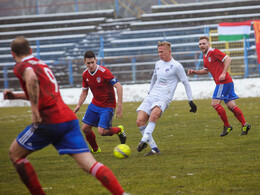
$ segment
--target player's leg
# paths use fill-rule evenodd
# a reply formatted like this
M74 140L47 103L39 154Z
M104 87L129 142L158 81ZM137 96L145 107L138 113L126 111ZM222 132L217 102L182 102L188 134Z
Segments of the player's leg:
M152 111L153 101L153 97L148 95L147 97L137 109L136 111L137 113L137 118L136 123L142 135L144 135L145 130L147 127L147 122ZM146 144L146 142L139 142L137 149L140 152L147 147L147 143L148 143L151 148L151 149L155 148L159 149L158 148L151 134L149 138L148 139Z
M151 112L147 126L145 129L143 136L141 140L143 142L147 142L150 136L153 132L155 128L156 124L156 123L160 117L162 113L162 110L157 106L155 106L152 110L152 112Z
M221 137L227 135L232 129L232 128L229 124L226 113L225 109L221 106L221 100L217 99L212 99L212 100L211 104L214 109L216 110L224 125L222 133L220 135Z
M224 96L226 97L224 100L226 104L229 109L230 110L234 113L235 117L240 121L242 127L241 131L242 131L241 135L247 135L249 130L250 130L251 126L250 124L246 123L244 116L242 112L237 106L235 102L235 98L236 99L240 98L236 95L234 88L234 84L233 82L231 83L225 84L225 89L224 87L225 92Z
M162 110L157 106L155 106L152 110L152 111L150 115L148 123L145 129L144 130L143 136L139 144L138 143L137 151L140 152L145 148L146 148L147 144L150 140L148 139L152 137L152 134L155 128L157 120L158 120L162 113ZM151 152L159 154L160 152L156 145L156 147L154 148L152 148ZM148 154L149 153L145 154L148 155Z
M77 119L72 121L61 124L56 128L60 135L58 140L53 143L53 145L59 152L59 154L70 154L82 169L87 172L91 174L99 180L108 190L114 194L122 194L123 190L112 172L107 167L96 161L90 152L88 146L85 141L81 133L79 123Z
M226 113L225 109L220 104L223 99L225 101L228 97L228 85L226 84L221 84L216 86L213 94L212 101L211 105L217 112L224 124L223 132L219 135L222 136L224 136L228 134L232 129L232 128L229 124Z
M98 127L99 115L95 108L95 105L91 104L88 107L87 111L86 111L84 116L82 120L83 124L82 129L85 135L86 139L92 148L92 152L94 153L98 153L102 151L101 150L98 146L96 139L96 137L92 129L92 126Z
M100 135L105 136L111 136L115 134L117 134L120 140L121 145L126 143L126 135L124 129L125 128L121 125L117 127L112 127L112 122L114 113L114 109L112 108L101 108L99 112L100 119L98 123L98 131Z
M145 112L141 110L139 110L137 116L137 118L136 123L142 135L143 135L147 126L146 124L149 118L149 115ZM149 145L151 149L155 149L158 148L151 134L150 137L149 137L147 142Z
M83 123L82 129L86 138L86 139L92 148L92 153L100 153L101 151L101 150L98 146L97 142L96 141L96 137L92 129L92 126L87 124Z
M18 144L17 140L15 139L12 143L9 150L9 157L13 164L22 181L26 186L32 195L41 195L45 194L42 188L38 179L35 171L33 167L26 157L34 151L32 151L27 149ZM23 139L25 144L25 136ZM29 136L29 133L27 133L27 136Z
M102 185L108 189L112 194L117 195L122 195L124 192L123 188L122 188L112 171L107 167L101 163L97 162L94 158L91 153L87 152L82 153L72 154L71 155L81 168L85 171L89 173L100 181Z
M251 126L251 125L247 123L242 112L237 105L236 106L235 100L232 100L226 103L226 104L229 109L229 110L233 112L235 117L240 121L242 127L241 131L242 131L241 135L247 135L249 130L250 130Z
M226 126L230 126L229 124L225 110L221 105L221 100L217 99L212 99L211 106L212 104L212 106L217 112L222 121L223 121L225 127Z

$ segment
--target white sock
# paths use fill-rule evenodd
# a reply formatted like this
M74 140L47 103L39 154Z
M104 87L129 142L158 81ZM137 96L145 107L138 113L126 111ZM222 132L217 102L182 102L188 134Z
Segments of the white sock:
M156 148L154 147L158 148L157 145L154 140L151 134L149 138L148 137L148 142L147 142L151 148ZM139 129L142 135L144 134L145 130L145 129L147 126L146 125L144 126L139 127Z
M148 142L148 140L150 141L149 139L151 135L152 137L152 132L154 131L156 124L155 122L149 121L147 126L144 131L143 137L142 137L141 141L146 142Z

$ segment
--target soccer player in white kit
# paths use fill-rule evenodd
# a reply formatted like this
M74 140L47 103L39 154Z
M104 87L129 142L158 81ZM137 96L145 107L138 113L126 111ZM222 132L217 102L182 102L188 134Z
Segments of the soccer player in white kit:
M155 130L156 123L162 114L169 105L172 100L177 86L179 82L183 83L189 102L190 108L191 106L190 112L197 112L197 106L193 102L192 93L190 85L183 67L180 63L173 59L171 55L171 43L164 41L162 42L158 42L158 53L161 60L157 61L155 67L151 82L149 93L148 95L142 103L137 109L137 119L136 123L139 129L143 136L139 144L138 143L137 151L140 152L147 147L147 143L151 148L151 150L143 156L147 156L161 153L157 146L152 136L152 132Z

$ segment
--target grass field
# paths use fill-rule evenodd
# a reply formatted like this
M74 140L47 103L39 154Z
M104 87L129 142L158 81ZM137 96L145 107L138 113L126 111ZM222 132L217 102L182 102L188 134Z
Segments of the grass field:
M98 142L103 152L94 156L96 159L111 168L126 191L136 195L190 194L260 194L260 98L242 98L236 101L243 112L247 121L251 124L252 128L247 136L240 136L240 124L230 111L226 109L230 124L233 126L233 130L227 137L218 137L222 130L222 123L216 112L210 105L211 100L195 100L199 110L196 114L190 113L187 101L173 101L157 124L153 135L161 151L161 155L155 156L143 157L144 153L150 151L147 149L139 154L135 149L142 136L135 125L136 115L135 110L140 103L124 103L124 117L120 119L114 119L113 125L124 125L128 136L127 143L132 149L131 157L127 159L116 159L113 155L113 149L119 142L118 136L102 137L96 133ZM33 165L38 175L40 181L47 195L99 195L110 194L96 179L80 170L68 155L59 156L54 147L50 146L33 154L28 158ZM30 121L30 107L12 107L10 108L0 108L0 125L1 129L0 152L1 165L0 174L0 195L22 195L29 194L19 178L8 158L8 147L17 135ZM87 106L83 106L77 115L81 119Z

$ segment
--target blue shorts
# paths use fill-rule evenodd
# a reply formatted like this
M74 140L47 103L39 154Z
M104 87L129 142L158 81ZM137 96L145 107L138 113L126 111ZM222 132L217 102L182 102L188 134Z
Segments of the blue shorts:
M224 100L225 103L227 103L232 100L238 99L239 98L236 94L234 90L234 85L232 81L231 83L216 85L216 86L212 99L217 99Z
M76 153L89 152L89 148L85 141L80 129L79 121L77 119L63 123L53 124L39 124L37 128L31 125L27 126L16 138L17 142L23 147L29 150L38 150L43 148L50 144L51 144L58 150L59 154L67 154Z
M85 124L96 127L101 127L105 129L110 129L112 126L112 121L114 113L114 108L106 107L105 108L97 106L91 103L88 107L86 112L82 120Z

